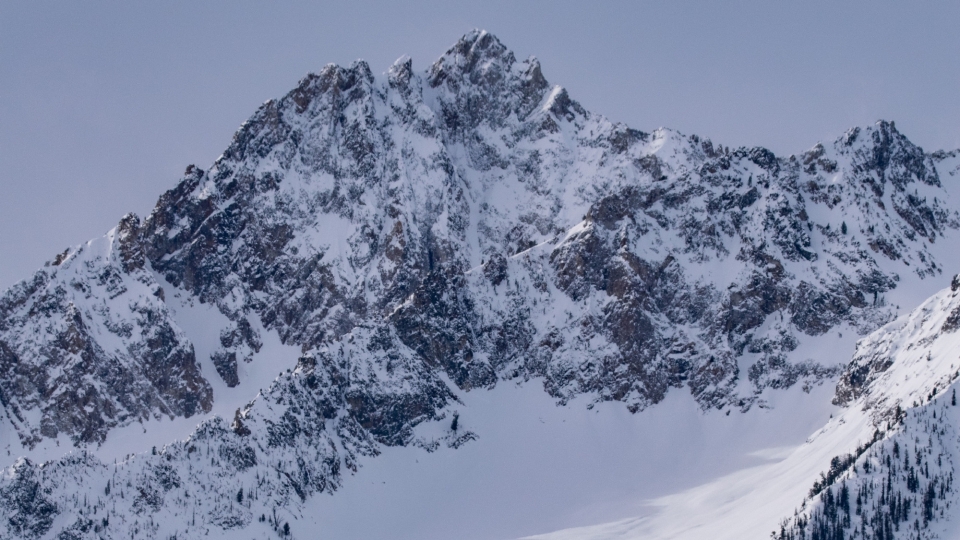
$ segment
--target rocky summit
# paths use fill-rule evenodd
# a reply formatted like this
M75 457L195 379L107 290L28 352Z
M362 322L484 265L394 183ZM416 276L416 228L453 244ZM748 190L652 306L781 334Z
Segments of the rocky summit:
M779 156L763 148L735 148L664 128L644 133L590 112L546 78L537 59L518 60L495 36L473 30L423 71L404 56L379 76L363 61L309 73L288 95L262 104L209 169L191 165L145 219L129 213L107 235L64 251L0 297L0 401L13 454L0 483L0 536L7 538L193 538L208 535L291 536L290 520L321 493L335 493L368 461L392 446L461 452L485 435L459 419L465 396L505 385L535 387L561 408L593 408L608 402L641 417L675 394L705 416L758 415L786 393L836 386L835 407L873 407L867 445L839 463L813 461L814 471L829 470L809 494L884 503L890 488L871 487L886 456L921 460L903 433L930 433L927 417L956 376L938 379L921 412L904 414L909 404L876 390L897 361L880 333L852 347L948 283L957 268L952 242L960 225L957 152L924 152L888 121L854 129L797 155ZM848 535L811 538L915 538L905 533L849 536L859 525L849 515L837 522L836 504L799 499L789 502L779 538L809 538L814 526ZM191 426L159 446L138 448L112 463L98 452L136 429L161 423ZM892 521L911 535L931 532L951 507L927 502L916 494L922 518ZM958 316L951 312L936 331L955 336ZM943 472L932 489L952 493L952 477ZM63 455L37 459L38 449L53 442ZM920 462L890 470L916 475ZM875 470L856 465L874 455ZM778 520L755 536L767 538ZM856 480L834 488L856 470Z

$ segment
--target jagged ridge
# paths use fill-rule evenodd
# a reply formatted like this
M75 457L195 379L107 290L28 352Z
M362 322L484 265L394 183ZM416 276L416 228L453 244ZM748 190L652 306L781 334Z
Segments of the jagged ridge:
M63 431L79 446L104 439L112 427L154 414L185 415L209 409L209 388L159 291L158 278L200 302L212 304L229 319L211 360L228 386L238 384L238 362L260 362L261 327L305 351L301 365L237 415L233 429L205 427L223 449L251 436L256 461L290 475L271 488L270 498L333 489L357 453L375 453L378 444L414 444L417 424L442 418L453 397L446 380L463 390L489 387L504 379L537 379L561 402L582 393L625 402L634 412L659 402L670 389L686 386L702 407L752 407L766 390L819 382L834 375L837 367L794 355L799 342L844 326L865 334L893 316L882 295L900 284L940 274L937 239L958 223L941 184L939 164L954 156L925 154L888 123L852 130L832 144L782 159L763 149L731 149L664 129L645 134L592 114L546 81L535 58L519 62L494 36L472 31L420 76L404 58L379 78L362 62L309 75L288 96L267 102L241 127L229 148L207 172L193 166L144 221L130 215L99 245L112 246L106 255L84 260L95 244L68 251L29 284L20 284L0 299L3 402L8 411L38 411L41 394L21 381L64 365L55 333L43 330L45 293L57 291L56 316L104 329L88 337L90 377L64 380L74 394L112 386L104 366L119 361L145 390L132 394L162 396L123 415L86 414L82 428L61 418L67 406L16 417L25 446ZM116 292L121 289L107 315L88 306ZM133 475L154 458L138 457L129 466ZM54 344L38 346L24 337L37 334ZM163 346L151 345L152 335L168 335ZM212 475L228 475L212 462Z

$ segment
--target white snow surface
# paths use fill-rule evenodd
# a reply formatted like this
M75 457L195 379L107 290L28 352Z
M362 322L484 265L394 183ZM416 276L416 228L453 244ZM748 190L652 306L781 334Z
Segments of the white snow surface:
M861 468L840 477L854 487L860 477L872 478L861 467L868 459L885 474L878 452L898 440L901 448L913 450L916 433L929 434L931 424L946 434L939 449L943 464L935 468L933 475L951 475L960 461L960 435L957 431L960 410L949 402L960 383L956 381L960 372L960 332L943 330L946 319L960 309L960 292L945 288L914 309L859 342L853 364L874 361L890 363L868 384L865 392L847 407L832 409L829 420L800 445L767 454L780 459L754 467L745 467L714 480L647 501L657 509L619 520L530 536L529 540L725 539L762 538L779 529L780 522L807 503L807 493L833 457L851 454L858 446L869 443L879 428L884 438L856 462ZM948 510L923 538L955 538L960 531L960 520ZM960 505L960 497L954 489L945 503L947 509ZM892 421L892 413L899 406L906 412L902 425ZM790 409L796 416L806 416L803 407ZM813 499L805 511L806 515L819 503ZM904 526L904 535L913 534ZM916 443L926 442L916 436Z
M732 475L747 473L747 482L797 448L838 409L829 403L830 387L817 387L807 394L798 387L771 395L772 407L744 413L702 412L692 401L676 394L642 414L631 414L616 403L602 403L588 409L586 398L559 407L534 384L520 386L504 384L491 391L470 392L461 396L465 405L459 409L462 426L479 434L479 438L458 449L445 448L429 454L415 448L387 448L382 455L368 460L333 496L320 496L308 502L303 519L290 524L299 537L430 539L510 539L550 530L658 514L664 497L694 489L705 481L728 482ZM772 510L774 522L782 516L781 508L791 509L821 469L811 466L810 471L788 478L799 488L780 496L782 503ZM618 538L579 531L559 534L558 538ZM688 508L704 519L716 517L702 505Z

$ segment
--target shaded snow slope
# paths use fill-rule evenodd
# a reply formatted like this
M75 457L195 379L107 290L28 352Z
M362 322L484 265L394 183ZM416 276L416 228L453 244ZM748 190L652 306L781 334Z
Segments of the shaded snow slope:
M235 537L239 526L251 537L273 537L274 511L280 527L288 522L295 538L514 538L549 527L578 525L654 511L646 500L743 468L780 460L786 450L802 443L808 432L824 422L836 408L829 405L829 389L820 387L808 394L797 388L771 395L776 407L744 414L704 413L678 393L644 414L631 414L621 406L604 402L588 410L585 399L560 408L535 385L502 385L488 392L471 392L460 396L457 433L452 433L450 417L418 427L419 447L381 448L382 455L358 458L358 472L347 475L334 496L320 495L301 500L294 489L280 487L301 472L293 454L284 454L283 443L247 423L253 433L243 438L209 424L186 442L106 464L91 456L74 457L41 467L21 463L15 468L17 481L37 477L43 495L26 506L42 509L44 503L58 507L53 530L67 529L118 538L133 535L149 537ZM299 442L297 451L327 453L323 444ZM15 502L24 498L8 479L5 493ZM458 438L480 436L457 448ZM244 501L238 503L236 493L244 488ZM332 440L342 450L343 439ZM258 521L265 514L272 522Z
M798 388L775 394L776 407L744 414L703 413L689 400L677 393L642 414L632 415L621 406L605 403L588 410L579 399L566 407L556 407L534 387L501 386L490 392L468 394L459 412L464 425L478 434L480 438L456 450L444 449L429 455L415 449L392 448L370 461L332 497L319 497L310 503L309 515L315 515L316 529L334 538L460 538L467 539L516 538L549 529L589 524L654 512L648 501L746 467L778 460L786 449L801 444L811 431L826 421L835 407L830 406L825 386L806 394ZM301 519L293 530L307 538L313 522ZM378 518L357 522L356 508L374 513Z

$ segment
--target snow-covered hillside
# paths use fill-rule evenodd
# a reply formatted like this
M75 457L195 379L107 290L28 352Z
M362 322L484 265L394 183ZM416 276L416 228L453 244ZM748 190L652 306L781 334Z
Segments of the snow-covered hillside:
M853 414L869 415L876 430L875 442L833 460L830 469L811 490L809 500L799 515L783 524L779 538L798 538L805 533L818 538L844 537L849 538L951 538L960 533L960 522L956 510L960 497L953 480L960 457L960 411L957 407L956 392L960 375L960 333L960 276L956 276L950 287L930 299L911 314L885 327L860 343L857 354L838 387L837 398L839 402L851 401Z
M954 538L960 531L956 510L960 497L953 480L960 455L960 409L955 398L960 374L960 324L960 275L946 288L912 311L860 341L853 359L841 378L833 402L840 407L823 426L797 447L787 448L769 464L747 467L702 485L650 501L656 510L640 516L536 536L544 540L588 540L645 538L723 539L772 537L779 540L852 538L875 539L900 538Z
M873 440L875 417L858 413L860 403L884 404L882 360L865 352L880 336L854 344L942 287L960 260L952 244L960 226L957 152L924 153L887 121L856 129L798 155L779 157L762 148L733 148L666 129L643 133L591 113L546 80L535 58L519 61L493 35L474 30L420 74L406 57L378 76L362 61L308 75L284 98L268 101L239 129L227 151L206 171L193 165L144 220L130 214L104 237L70 249L0 297L0 401L3 405L3 532L10 537L153 537L243 534L308 536L320 526L337 538L380 536L448 537L467 514L450 500L511 515L524 500L541 499L540 512L456 532L457 537L515 536L627 518L615 525L557 535L638 533L671 537L730 518L725 508L741 501L722 485L738 485L763 508L729 531L770 529L800 502L831 458ZM476 471L460 498L426 498L458 519L424 527L407 489L371 491L362 482L421 479L424 496L464 467ZM393 510L375 524L354 525L339 501L381 500ZM497 496L477 478L509 478L501 458L524 464L512 496ZM578 469L565 496L543 468ZM576 442L594 434L618 443L599 451ZM774 492L751 489L768 473L781 479ZM698 508L676 492L725 501ZM539 433L532 419L557 427ZM640 504L660 500L662 512Z

